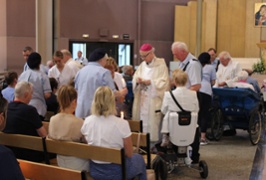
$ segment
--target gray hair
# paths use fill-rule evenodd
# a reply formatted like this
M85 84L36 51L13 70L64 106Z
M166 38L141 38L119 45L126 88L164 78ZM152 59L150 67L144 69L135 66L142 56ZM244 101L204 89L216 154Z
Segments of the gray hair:
M62 49L61 51L63 54L64 55L71 56L72 58L72 55L70 51L66 49Z
M181 49L186 51L187 52L188 52L188 48L186 44L184 42L180 42L178 41L173 43L171 48L172 50L175 49Z
M218 57L221 58L226 59L230 59L231 61L231 56L229 52L225 51L221 51L223 52L220 52Z
M131 65L124 65L122 69L123 73L125 74L131 69L133 69L133 66Z
M237 75L239 81L240 81L243 80L241 81L246 81L249 75L248 74L246 71L242 70L243 71L240 71Z
M15 91L14 93L16 98L21 98L27 93L32 93L33 89L33 84L29 82L23 81L21 81L17 83L15 87Z

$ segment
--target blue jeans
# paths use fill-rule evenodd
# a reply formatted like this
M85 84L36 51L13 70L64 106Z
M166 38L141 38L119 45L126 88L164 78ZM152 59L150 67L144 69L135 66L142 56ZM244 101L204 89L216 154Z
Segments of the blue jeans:
M96 163L90 160L90 175L96 180L122 180L122 174L121 165L115 164L102 164ZM129 180L134 178L135 177L139 177L139 180L145 180L147 179L146 174L146 168L145 163L142 156L138 154L132 154L134 155L130 158L126 158L126 169L127 179Z

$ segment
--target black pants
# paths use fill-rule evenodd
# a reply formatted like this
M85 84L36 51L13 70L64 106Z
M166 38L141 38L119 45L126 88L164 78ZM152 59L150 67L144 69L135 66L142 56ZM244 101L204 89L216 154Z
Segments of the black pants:
M200 94L199 105L200 108L199 112L198 116L199 116L198 120L198 124L200 127L201 132L205 132L205 134L208 126L208 122L209 123L211 119L211 115L209 110L211 106L212 101L212 97L210 95L203 93Z

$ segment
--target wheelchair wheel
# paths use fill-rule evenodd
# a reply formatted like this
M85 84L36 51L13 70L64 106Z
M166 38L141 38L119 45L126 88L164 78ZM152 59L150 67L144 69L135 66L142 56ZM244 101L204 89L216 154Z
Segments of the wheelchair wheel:
M214 140L213 134L212 133L211 128L208 128L206 132L206 136L208 140Z
M262 128L262 123L261 116L259 112L253 112L250 117L249 124L249 134L250 140L253 145L255 145L259 142L261 134Z
M217 109L213 114L212 118L211 127L211 132L213 139L217 140L216 141L220 140L223 134L223 120L222 111L219 109Z
M153 161L152 164L152 169L154 169L156 177L156 180L166 180L168 175L168 169L166 161L162 160L164 159L158 155L157 155Z
M204 179L208 177L208 167L206 162L202 160L199 162L200 175L202 179L203 178Z

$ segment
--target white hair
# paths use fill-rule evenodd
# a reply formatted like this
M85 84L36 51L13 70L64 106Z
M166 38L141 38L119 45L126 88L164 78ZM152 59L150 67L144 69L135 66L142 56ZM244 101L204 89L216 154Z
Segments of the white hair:
M65 57L65 55L72 57L72 55L70 51L66 49L62 49L61 51Z
M246 71L242 70L243 71L240 71L237 75L238 80L241 81L246 81L249 75L248 74Z
M25 97L23 96L27 93L32 93L33 89L33 84L29 82L23 81L21 81L17 83L15 87L15 91L14 93L16 98L20 98Z
M231 56L229 52L225 51L221 51L223 52L220 52L218 57L221 58L226 59L230 59L231 61Z
M132 68L133 71L133 66L131 65L124 65L122 69L122 70L125 75L127 72L128 71Z
M188 52L188 48L186 44L183 42L182 42L176 41L178 42L174 42L172 45L171 49L174 50L172 49L177 49L186 50L184 51Z

